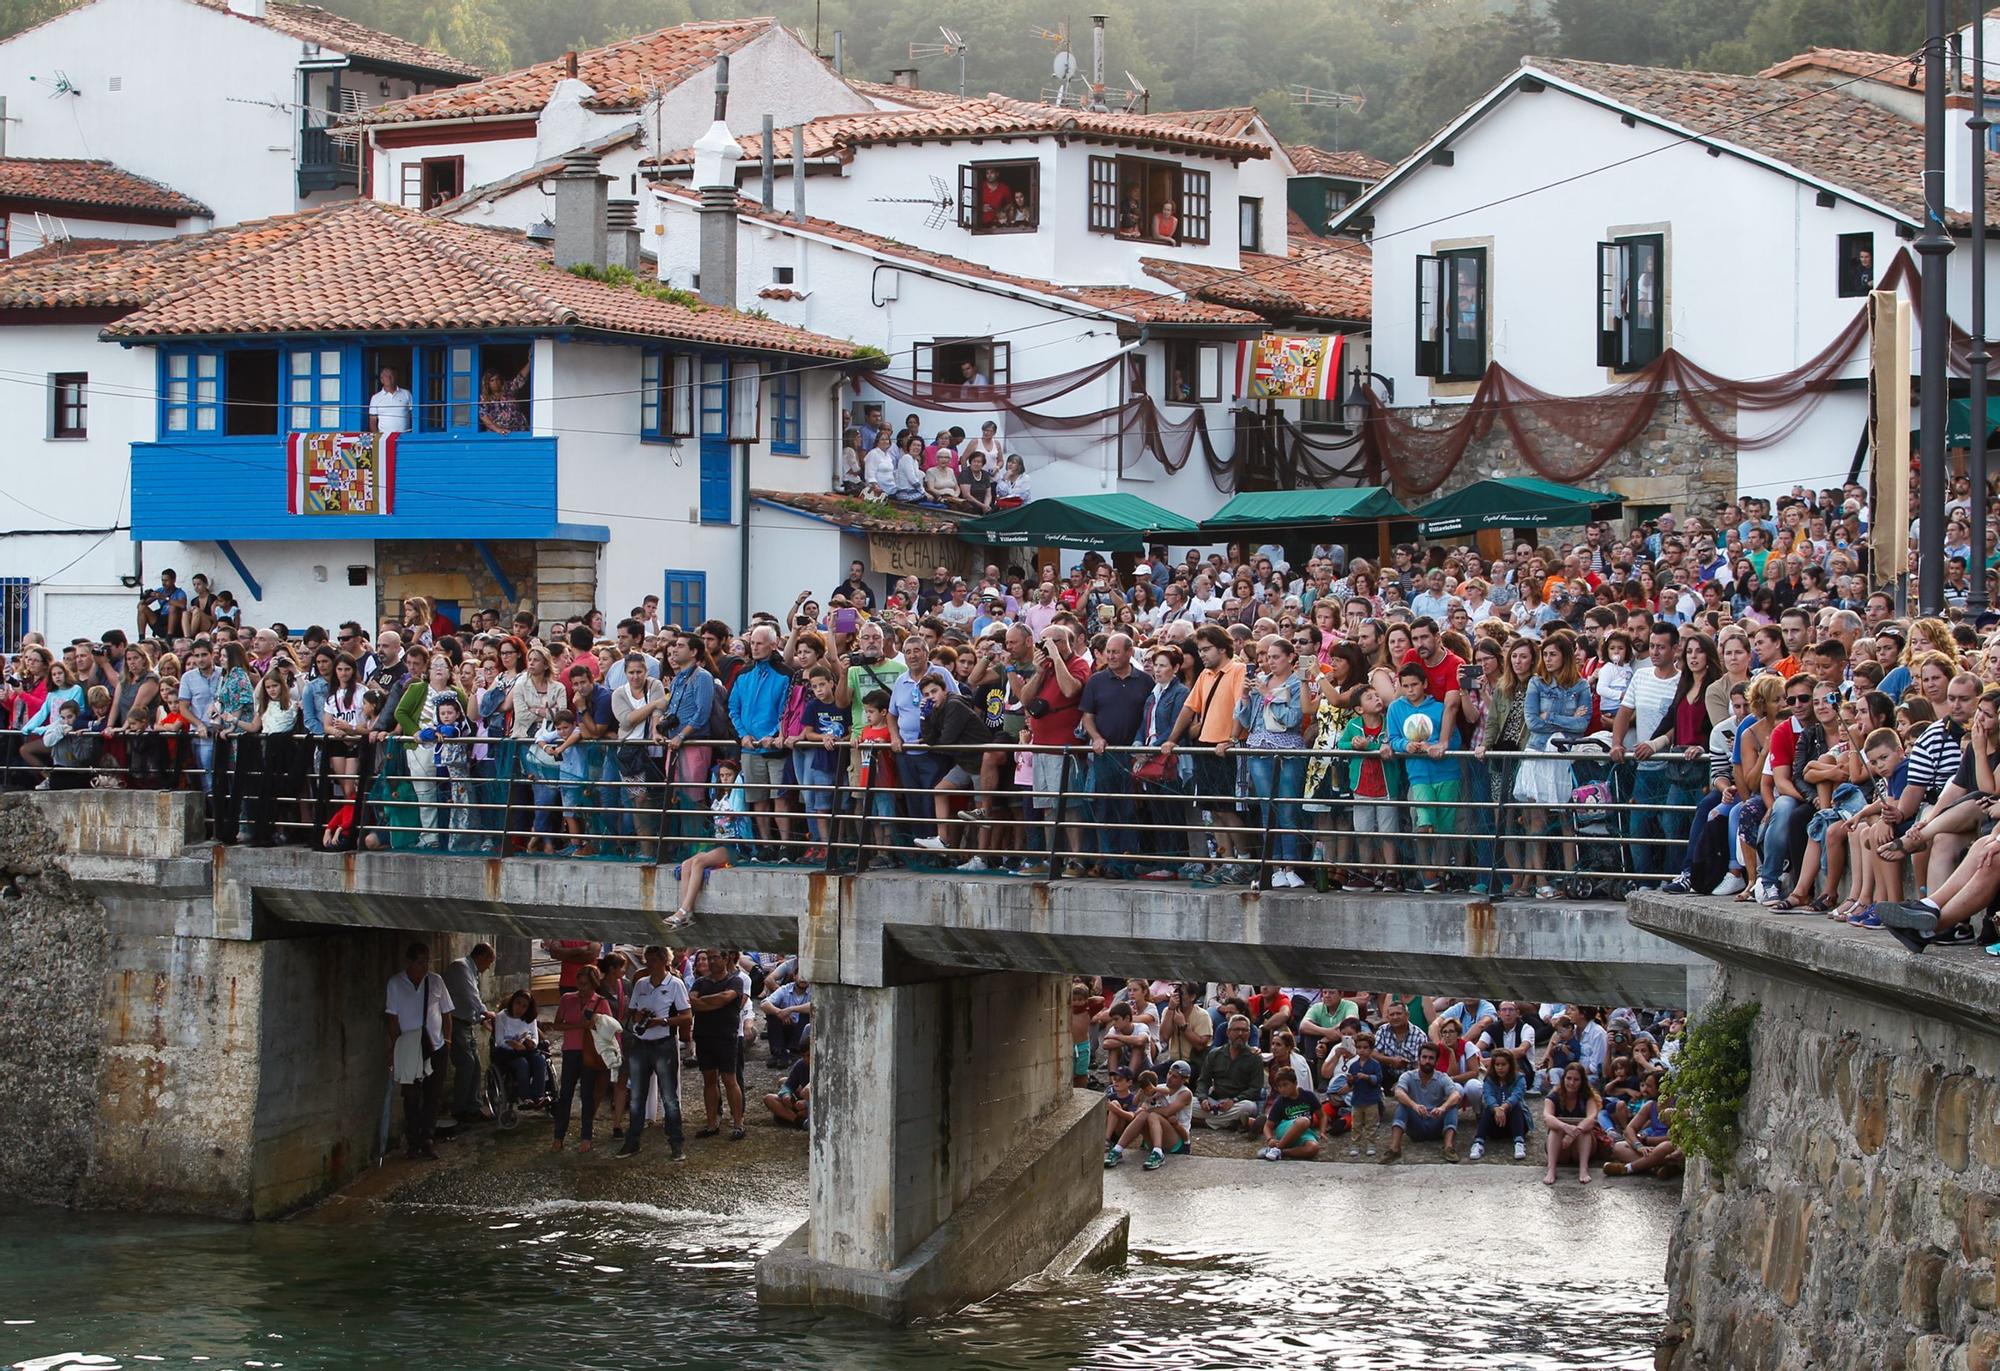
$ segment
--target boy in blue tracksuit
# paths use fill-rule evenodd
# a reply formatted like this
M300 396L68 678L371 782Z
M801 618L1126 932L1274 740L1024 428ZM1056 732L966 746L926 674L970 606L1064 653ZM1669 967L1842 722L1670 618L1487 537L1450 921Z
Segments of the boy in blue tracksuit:
M1392 751L1404 758L1414 831L1421 835L1452 833L1455 827L1455 810L1451 807L1459 798L1459 761L1445 757L1451 743L1444 729L1445 705L1431 696L1429 678L1422 665L1415 661L1404 663L1397 677L1402 696L1390 704L1385 725ZM1440 887L1445 841L1420 837L1418 859L1422 865L1422 889L1433 892ZM1428 735L1414 742L1409 736L1409 721L1419 715L1429 720Z
M765 624L751 629L748 639L752 662L731 684L727 712L741 742L740 781L745 797L756 817L757 837L764 842L788 835L789 821L781 817L794 807L782 789L786 749L782 733L782 716L793 682L779 655L776 633Z

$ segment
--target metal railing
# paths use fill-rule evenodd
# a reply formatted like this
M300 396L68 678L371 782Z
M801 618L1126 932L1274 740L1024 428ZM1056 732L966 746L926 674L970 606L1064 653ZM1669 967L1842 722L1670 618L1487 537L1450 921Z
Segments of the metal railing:
M580 742L558 753L526 740L486 737L425 741L397 736L347 739L249 733L201 740L182 733L100 734L95 755L35 753L20 735L0 735L0 785L70 788L96 784L203 788L215 840L493 856L559 855L666 864L726 841L735 860L861 872L889 865L1047 876L1083 874L1274 887L1286 872L1323 889L1553 886L1568 893L1607 895L1679 874L1692 805L1631 800L1632 763L1613 763L1604 751L1451 753L1429 761L1454 767L1458 791L1412 793L1396 776L1410 758L1389 759L1386 795L1355 795L1353 763L1385 760L1375 751L1182 747L1158 780L1134 781L1131 771L1159 749L1017 744L939 748L841 745L751 761L783 779L724 788L707 779L713 759L738 761L736 743ZM1519 801L1515 787L1523 766L1558 767L1537 789L1569 799Z

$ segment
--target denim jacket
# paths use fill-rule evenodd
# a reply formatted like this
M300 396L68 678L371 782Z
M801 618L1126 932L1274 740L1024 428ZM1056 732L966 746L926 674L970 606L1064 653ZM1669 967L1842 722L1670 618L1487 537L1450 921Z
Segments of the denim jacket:
M1248 682L1235 711L1235 723L1250 735L1263 728L1266 714L1277 727L1276 731L1288 734L1299 734L1303 720L1303 683L1295 673L1280 688L1280 693L1266 706L1264 688L1258 686L1254 680Z
M1537 676L1528 682L1525 706L1529 750L1546 750L1551 736L1558 732L1573 736L1582 734L1589 724L1591 708L1591 688L1588 681L1580 679L1574 686L1562 687Z

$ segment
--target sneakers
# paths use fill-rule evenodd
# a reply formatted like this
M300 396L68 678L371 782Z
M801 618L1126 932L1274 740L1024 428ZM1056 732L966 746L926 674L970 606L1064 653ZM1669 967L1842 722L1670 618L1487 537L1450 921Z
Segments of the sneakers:
M1621 1177L1629 1174L1629 1166L1623 1162L1614 1160L1605 1163L1603 1170L1605 1175L1609 1177Z
M639 1154L639 1148L636 1141L628 1138L624 1146L619 1149L615 1156L620 1159L633 1157Z
M1736 895L1746 889L1747 882L1743 874L1732 869L1712 894L1718 897Z
M1307 883L1294 871L1288 867L1280 867L1270 874L1270 883L1272 888L1289 888L1293 889L1304 888Z
M1558 898L1558 892L1552 885L1544 884L1536 887L1533 893L1535 899L1545 901L1553 900Z
M1513 1156L1516 1161L1524 1160L1528 1154L1525 1139L1516 1139L1513 1144Z
M1282 1151L1275 1147L1267 1147L1258 1153L1259 1157L1265 1160L1274 1162L1282 1160Z
M687 1160L683 1143L676 1142L671 1144L670 1155L671 1162L683 1163Z
M1123 1149L1113 1144L1105 1153L1103 1164L1105 1169L1112 1169L1120 1165L1123 1159Z
M1469 1149L1468 1158L1472 1161L1479 1161L1483 1159L1485 1152L1485 1145L1483 1140L1475 1140Z
M1196 881L1203 879L1206 874L1206 867L1201 864L1193 862L1188 862L1181 865L1178 869L1178 875L1181 880Z
M1363 877L1351 875L1342 884L1341 889L1347 892L1367 892L1375 889L1374 884Z
M934 836L922 836L913 839L913 845L930 851L943 852L946 846L942 838Z
M1690 894L1694 893L1691 875L1684 873L1659 887L1661 893L1682 894Z
M1148 1171L1154 1171L1163 1166L1165 1158L1161 1150L1153 1147L1149 1152L1142 1169Z
M1022 863L1018 870L1018 874L1024 877L1040 879L1046 879L1049 874L1049 868L1047 863L1042 861L1030 861Z
M958 865L957 870L969 873L981 873L986 872L990 869L983 857L975 855L966 861Z
M1066 861L1062 868L1062 880L1084 879L1088 874L1087 868L1079 861Z
M1460 1158L1455 1145L1448 1143L1442 1148L1442 1158L1446 1163L1455 1164L1459 1162Z

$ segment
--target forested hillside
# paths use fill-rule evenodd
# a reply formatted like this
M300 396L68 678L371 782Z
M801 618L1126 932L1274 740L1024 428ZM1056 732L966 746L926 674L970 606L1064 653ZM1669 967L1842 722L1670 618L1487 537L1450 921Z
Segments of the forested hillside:
M1203 0L1104 0L1090 7L1035 0L758 0L755 11L774 12L831 52L833 30L843 31L849 73L886 81L891 67L910 65L909 43L937 42L939 24L952 26L969 42L967 90L1035 97L1049 84L1053 46L1033 32L1068 21L1077 55L1088 67L1092 8L1108 13L1107 72L1111 85L1124 86L1126 71L1149 89L1155 110L1255 103L1284 137L1365 150L1393 160L1530 53L1751 72L1776 59L1814 45L1909 53L1922 41L1922 5L1913 0L1487 0L1249 0L1219 5ZM689 19L740 16L754 7L688 0L323 0L329 8L497 70ZM0 32L9 32L61 10L59 0L0 0ZM1286 92L1294 83L1364 97L1360 110L1294 106ZM918 60L926 86L955 87L956 61L933 56ZM1976 9L1954 2L1953 22L1965 22Z

